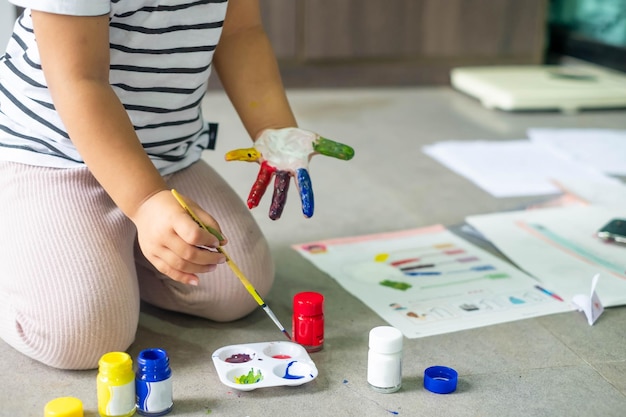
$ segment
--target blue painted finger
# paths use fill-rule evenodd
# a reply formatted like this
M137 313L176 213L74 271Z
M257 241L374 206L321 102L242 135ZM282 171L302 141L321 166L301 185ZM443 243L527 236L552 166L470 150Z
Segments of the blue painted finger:
M309 218L313 215L314 209L314 197L313 193L311 180L309 174L307 170L303 168L299 168L296 172L296 183L298 187L302 204L302 211L305 217Z

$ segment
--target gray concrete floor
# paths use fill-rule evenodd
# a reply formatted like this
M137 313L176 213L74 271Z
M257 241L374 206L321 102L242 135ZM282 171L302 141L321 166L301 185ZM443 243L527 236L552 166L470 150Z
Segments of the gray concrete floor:
M376 394L366 385L367 335L372 327L385 324L376 314L290 248L291 244L335 237L399 230L436 224L457 225L468 215L519 208L534 198L495 199L420 152L421 145L444 140L495 140L522 139L528 127L598 127L626 129L626 111L595 111L572 115L538 112L513 114L487 110L471 99L446 88L289 91L291 102L302 127L354 146L357 155L350 163L316 156L310 164L317 210L312 220L302 218L296 194L292 192L282 218L274 223L267 218L268 200L253 212L271 244L277 268L276 285L266 300L283 323L290 323L292 295L310 289L326 296L326 343L323 351L311 355L320 373L314 381L299 387L278 387L238 393L219 382L210 354L221 346L283 339L281 334L261 310L235 323L220 324L144 306L135 343L128 352L133 356L146 347L163 347L169 352L173 370L175 405L171 416L423 416L625 416L626 408L626 307L609 308L592 328L580 313L572 312L420 339L405 340L402 390L392 394ZM45 403L58 396L74 396L83 400L86 416L97 416L96 371L69 372L52 369L28 359L0 342L3 370L0 374L0 416L42 416ZM257 165L223 161L224 152L250 144L225 96L215 91L206 98L205 117L221 123L217 151L206 153L205 159L216 166L245 199L257 171ZM447 365L459 371L459 388L451 395L436 395L422 389L423 369L432 365Z

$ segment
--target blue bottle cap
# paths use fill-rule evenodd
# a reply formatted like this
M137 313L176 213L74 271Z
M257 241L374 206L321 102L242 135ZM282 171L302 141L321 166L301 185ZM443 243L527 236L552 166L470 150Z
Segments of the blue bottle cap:
M137 363L141 365L150 364L153 366L166 367L169 365L169 359L167 353L164 349L158 348L148 348L148 349L141 350L137 358Z
M424 372L424 388L434 393L443 394L447 394L455 391L457 387L458 375L457 371L451 368L443 366L434 366L427 368Z

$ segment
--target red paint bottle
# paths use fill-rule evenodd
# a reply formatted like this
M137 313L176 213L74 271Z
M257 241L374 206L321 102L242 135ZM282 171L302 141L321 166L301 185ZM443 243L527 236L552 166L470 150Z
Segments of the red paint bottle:
M293 301L293 311L292 326L293 340L303 346L309 352L315 352L319 351L323 348L324 338L324 320L323 307L324 299L323 295L315 292L302 292L295 295Z

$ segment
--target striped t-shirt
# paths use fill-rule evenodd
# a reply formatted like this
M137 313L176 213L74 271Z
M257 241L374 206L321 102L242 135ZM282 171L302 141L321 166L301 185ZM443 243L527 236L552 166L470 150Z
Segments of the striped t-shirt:
M211 147L215 139L216 126L205 122L201 110L201 101L205 93L211 69L212 57L220 36L227 7L226 0L9 0L27 9L17 20L5 54L0 59L0 159L34 165L63 168L80 167L83 162L54 107L42 70L30 14L31 9L70 15L109 15L110 51L110 83L127 111L146 152L162 174L172 173L185 167L199 159L203 150Z

